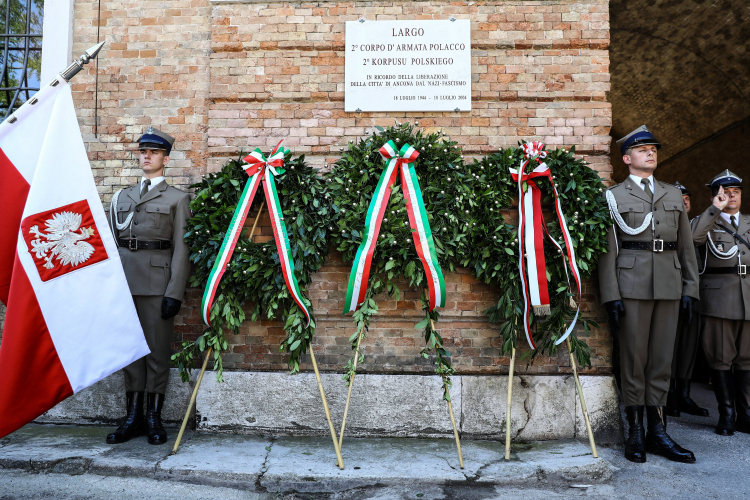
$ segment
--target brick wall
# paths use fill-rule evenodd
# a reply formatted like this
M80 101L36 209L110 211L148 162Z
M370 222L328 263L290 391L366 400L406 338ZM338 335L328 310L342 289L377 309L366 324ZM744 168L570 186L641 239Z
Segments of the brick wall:
M605 98L609 87L609 32L607 0L580 2L554 1L485 2L477 5L438 2L212 3L198 0L136 3L102 2L101 36L109 42L100 56L99 85L99 139L94 138L94 72L79 76L74 89L82 127L103 198L107 203L114 189L132 182L139 173L128 149L149 123L175 136L174 164L166 173L172 183L184 186L204 172L217 170L228 158L260 146L267 148L286 137L285 145L320 167L336 160L341 147L367 133L376 125L391 125L394 119L418 121L425 129L443 128L471 157L532 138L559 147L574 147L606 181L610 176L609 152L611 109ZM347 20L445 19L451 16L472 21L472 112L456 113L344 113L344 33ZM495 291L473 279L466 269L446 277L449 297L439 326L460 374L506 372L508 359L501 356L496 327L488 324L480 312L498 299ZM424 340L413 326L419 319L418 290L407 290L400 302L381 298L379 314L365 343L365 372L432 372L432 362L418 358ZM351 319L341 316L349 268L335 252L314 280L309 291L318 321L315 349L321 369L340 372L350 354ZM232 369L284 370L287 361L278 348L284 330L275 322L244 323L224 361ZM96 42L96 2L76 2L75 53ZM198 310L200 290L191 290L178 322L175 341L196 336L202 331ZM609 371L611 344L608 332L601 328L590 337L594 373ZM528 368L519 362L519 372L556 373L569 371L566 352L556 357L541 359ZM594 283L586 283L583 308L588 317L603 317Z

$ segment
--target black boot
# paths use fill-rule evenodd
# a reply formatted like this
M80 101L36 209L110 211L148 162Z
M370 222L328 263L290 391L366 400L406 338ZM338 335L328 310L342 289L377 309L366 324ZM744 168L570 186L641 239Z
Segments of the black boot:
M680 409L677 396L677 392L676 388L675 379L670 379L670 384L668 393L667 398L666 415L673 417L680 417Z
M750 370L741 370L735 369L734 373L735 385L735 398L737 415L736 428L737 432L750 433Z
M735 418L736 416L734 403L735 395L731 370L718 370L712 369L711 372L712 383L718 404L719 418L715 432L720 435L730 436L734 434L735 428Z
M673 461L684 463L695 463L696 460L692 452L681 447L666 433L663 407L659 406L646 406L648 425L648 433L646 437L646 448L649 453L658 454Z
M676 381L676 401L679 409L677 417L679 414L679 410L690 415L705 417L709 416L708 410L701 407L690 397L691 383L690 379L684 379L678 378ZM667 403L669 406L669 398Z
M645 441L645 431L643 424L644 406L629 406L625 407L626 415L629 427L629 435L625 447L625 458L632 462L641 463L646 462Z
M127 442L132 438L144 435L146 432L146 423L143 413L143 392L126 392L126 407L127 415L124 422L112 433L107 436L106 441L109 444L117 444Z
M161 413L164 402L164 394L148 393L147 398L146 418L148 430L148 443L155 445L163 444L167 442L167 433L163 426L161 419Z

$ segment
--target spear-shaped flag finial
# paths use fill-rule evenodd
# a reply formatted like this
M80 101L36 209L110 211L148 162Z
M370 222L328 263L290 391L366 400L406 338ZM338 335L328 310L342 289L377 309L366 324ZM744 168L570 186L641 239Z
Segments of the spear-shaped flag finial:
M67 83L70 79L83 69L83 66L88 63L93 59L97 57L98 54L105 42L103 41L87 49L83 55L64 70L60 75Z

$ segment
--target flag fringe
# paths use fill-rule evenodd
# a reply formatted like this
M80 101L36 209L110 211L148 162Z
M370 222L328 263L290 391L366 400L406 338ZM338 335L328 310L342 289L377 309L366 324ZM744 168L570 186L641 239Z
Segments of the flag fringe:
M551 306L547 304L548 305L533 305L533 312L535 316L547 316L551 314Z

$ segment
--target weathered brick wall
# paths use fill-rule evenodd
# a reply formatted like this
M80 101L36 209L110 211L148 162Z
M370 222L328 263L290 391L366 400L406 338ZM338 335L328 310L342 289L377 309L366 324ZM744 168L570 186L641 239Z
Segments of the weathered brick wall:
M380 125L391 125L394 119L416 121L426 129L441 128L457 141L468 157L534 138L558 147L574 147L606 181L610 176L609 152L611 109L606 100L609 83L607 0L580 2L556 1L485 2L477 5L436 2L214 3L200 0L189 2L102 3L101 33L110 43L100 57L99 105L100 139L92 137L94 74L83 75L76 85L76 99L93 166L105 202L116 187L132 182L138 173L128 147L150 123L177 137L174 166L166 172L172 182L183 186L206 171L216 171L228 158L260 146L267 148L286 137L286 146L321 167L336 160L342 147ZM472 21L472 112L458 113L344 113L344 33L346 20L445 19L451 16ZM495 373L507 370L508 359L501 356L496 326L489 325L480 312L497 300L497 293L462 270L446 277L449 295L439 326L460 373ZM367 372L431 372L431 362L418 357L424 341L413 325L419 320L418 291L405 289L401 302L381 297L380 312L365 343ZM351 318L341 316L349 266L334 252L309 289L318 322L315 347L321 369L341 371L350 355ZM284 370L287 360L278 350L284 331L277 322L244 323L224 361L229 369ZM96 42L96 3L76 3L76 52ZM197 336L202 329L198 313L200 290L191 290L178 322L175 341ZM593 372L609 372L611 344L608 332L601 328L591 336ZM556 373L569 371L566 352L557 357L541 359L527 369L522 361L516 367L521 372ZM594 283L586 283L583 306L587 317L603 317Z

